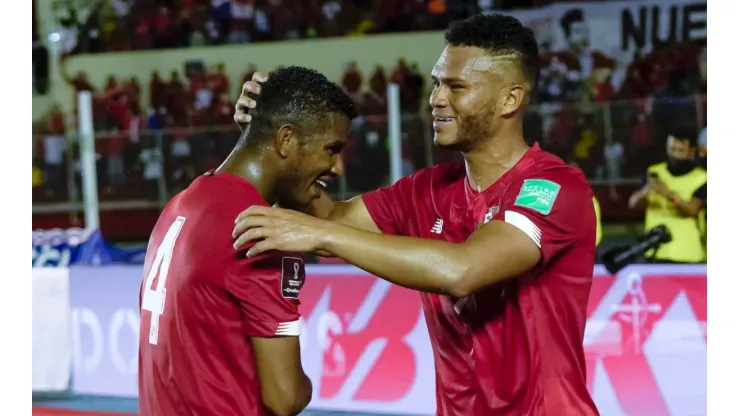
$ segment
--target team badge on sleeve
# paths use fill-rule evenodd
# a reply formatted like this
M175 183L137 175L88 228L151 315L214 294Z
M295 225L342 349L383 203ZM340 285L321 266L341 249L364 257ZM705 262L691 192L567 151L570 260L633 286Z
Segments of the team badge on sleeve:
M524 181L515 200L514 205L531 209L544 215L549 215L558 196L561 186L558 184L549 180L541 179L528 179Z
M305 267L302 259L298 257L282 257L282 281L281 286L282 296L285 298L297 299L301 289L305 281Z

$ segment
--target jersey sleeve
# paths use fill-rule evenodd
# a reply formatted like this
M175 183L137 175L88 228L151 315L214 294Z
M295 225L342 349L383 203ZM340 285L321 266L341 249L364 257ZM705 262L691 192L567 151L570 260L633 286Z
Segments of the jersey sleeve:
M363 201L371 217L378 227L384 234L399 235L403 235L406 228L406 220L409 216L408 212L413 210L412 195L414 176L402 178L393 184L379 189L362 194Z
M296 336L300 335L300 315L298 309L299 304L298 295L305 279L305 268L302 258L294 255L281 255L272 253L249 259L246 258L246 250L241 250L234 256L239 256L234 267L234 272L227 277L227 289L239 304L242 314L242 325L245 336L263 337Z
M592 193L586 181L574 172L563 169L555 169L530 176L513 184L511 193L506 198L502 208L504 221L516 227L529 236L540 249L542 258L541 265L545 266L562 252L578 244L585 244L596 247L596 217Z

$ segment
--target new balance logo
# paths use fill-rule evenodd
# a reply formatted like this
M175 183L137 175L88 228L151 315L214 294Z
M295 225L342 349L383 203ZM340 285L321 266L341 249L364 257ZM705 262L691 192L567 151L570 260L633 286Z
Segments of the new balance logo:
M443 230L443 226L444 222L442 218L438 218L431 229L431 232L437 234L441 234Z

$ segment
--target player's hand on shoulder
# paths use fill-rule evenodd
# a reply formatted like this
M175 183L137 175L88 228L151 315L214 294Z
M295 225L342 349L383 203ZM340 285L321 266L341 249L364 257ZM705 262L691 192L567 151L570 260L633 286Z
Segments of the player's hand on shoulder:
M231 236L237 239L233 245L237 249L248 243L255 243L248 251L247 256L252 257L271 250L290 252L312 252L320 249L325 237L327 236L326 229L328 222L297 211L273 207L259 206L252 206L241 213L235 222L235 227Z
M243 84L241 94L235 106L234 121L238 124L246 124L251 122L251 116L248 111L256 107L256 99L250 98L249 93L259 95L261 92L261 88L260 83L265 82L268 78L266 74L258 72L255 72L251 80Z

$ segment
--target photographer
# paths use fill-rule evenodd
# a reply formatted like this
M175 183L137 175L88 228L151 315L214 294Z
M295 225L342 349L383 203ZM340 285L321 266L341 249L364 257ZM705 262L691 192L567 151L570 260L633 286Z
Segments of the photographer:
M647 170L646 184L630 197L629 204L630 209L645 209L645 231L650 230L659 225L665 225L672 236L672 240L658 248L653 257L656 262L689 263L700 263L706 261L706 248L703 241L699 219L706 207L707 191L707 171L695 162L697 147L696 135L687 130L677 130L667 139L667 161L652 165Z

